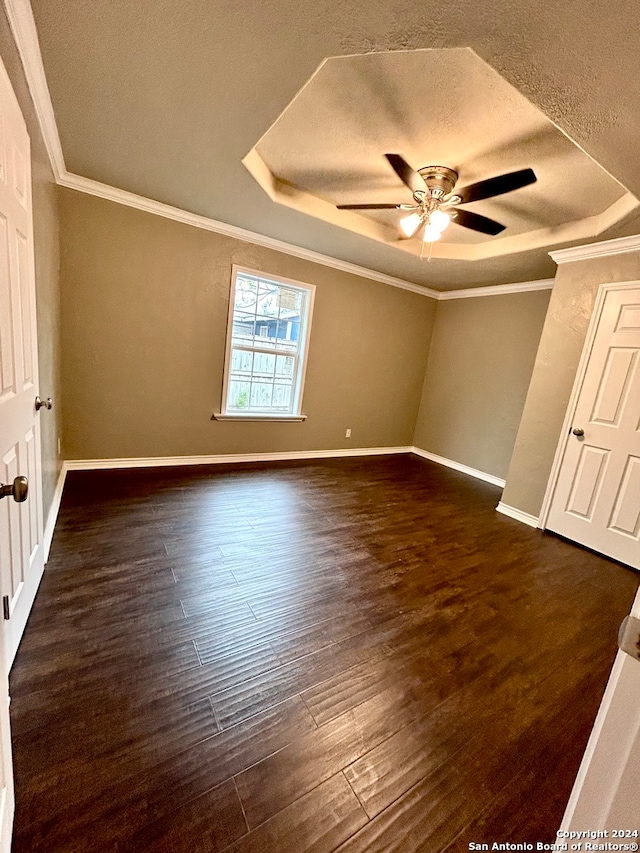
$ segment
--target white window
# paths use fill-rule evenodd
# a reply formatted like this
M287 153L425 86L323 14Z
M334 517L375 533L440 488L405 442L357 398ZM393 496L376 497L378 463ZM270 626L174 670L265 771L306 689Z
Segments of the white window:
M301 407L315 286L233 266L221 413L214 416L219 419L228 418L302 420Z

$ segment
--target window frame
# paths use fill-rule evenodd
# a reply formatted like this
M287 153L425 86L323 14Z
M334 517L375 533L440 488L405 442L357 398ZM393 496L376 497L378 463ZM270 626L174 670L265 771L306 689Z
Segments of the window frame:
M308 360L309 346L315 296L315 285L299 281L234 264L231 271L231 276L224 362L221 403L220 411L215 413L213 417L217 420L287 422L302 422L308 416L301 411ZM294 357L294 380L292 388L293 399L290 412L258 412L254 411L240 412L228 409L228 400L231 372L236 283L239 275L257 278L287 288L305 291L305 310L301 313L298 349L296 353L285 353ZM258 345L243 347L244 350L256 353L265 352L278 356L278 351L274 349L266 349Z

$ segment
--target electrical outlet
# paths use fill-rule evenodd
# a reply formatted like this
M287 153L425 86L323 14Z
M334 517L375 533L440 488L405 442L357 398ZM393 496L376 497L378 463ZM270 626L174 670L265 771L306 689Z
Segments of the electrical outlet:
M346 438L350 438L351 436L351 428L347 428L345 432L345 436Z

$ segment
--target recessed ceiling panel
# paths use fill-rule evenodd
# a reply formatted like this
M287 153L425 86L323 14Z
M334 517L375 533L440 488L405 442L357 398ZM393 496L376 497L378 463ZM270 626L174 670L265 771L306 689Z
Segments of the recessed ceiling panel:
M403 211L340 211L336 204L412 203L412 195L387 162L385 153L398 153L416 170L429 165L447 166L459 173L456 188L522 168L533 168L538 182L507 194L466 205L465 209L497 220L507 227L497 238L484 235L452 223L433 247L433 257L474 260L519 252L592 236L632 212L639 203L634 196L470 48L454 48L372 53L327 59L246 157L245 164L273 200L413 254L421 253L421 239L398 240L398 223Z

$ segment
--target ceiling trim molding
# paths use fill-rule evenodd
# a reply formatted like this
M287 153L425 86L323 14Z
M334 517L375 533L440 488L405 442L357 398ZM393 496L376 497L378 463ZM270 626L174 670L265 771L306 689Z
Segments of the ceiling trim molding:
M640 250L640 234L626 237L618 238L591 244L562 249L550 252L550 256L557 264L606 256L625 253Z
M201 216L76 175L67 171L51 98L44 69L34 17L29 0L3 0L16 45L21 58L28 87L31 94L40 128L56 182L60 185L184 223L268 248L306 260L436 299L440 296L438 291L281 241L221 222Z
M57 182L66 172L66 167L54 112L43 64L35 22L29 0L4 0L5 9L17 48L22 61L23 68L53 172Z
M34 17L29 0L4 0L5 9L22 63L56 184L179 222L274 250L305 260L415 293L435 300L478 297L543 289L553 286L553 280L519 283L442 292L319 253L174 207L68 172L65 163L53 107L44 69ZM640 236L594 245L612 247L607 251L601 251L596 254L610 254L640 248ZM571 256L566 253L583 252L592 246L551 252L551 257L558 263L583 257L594 257L593 253ZM624 242L625 248L615 248Z
M95 196L188 225L260 246L372 280L416 293L434 299L439 299L439 291L422 286L373 270L266 236L196 214L77 175L67 172L58 179L59 185Z
M543 279L534 281L522 282L500 285L479 287L470 289L464 289L440 292L437 300L446 300L467 298L474 297L486 297L509 294L553 289L555 279Z

